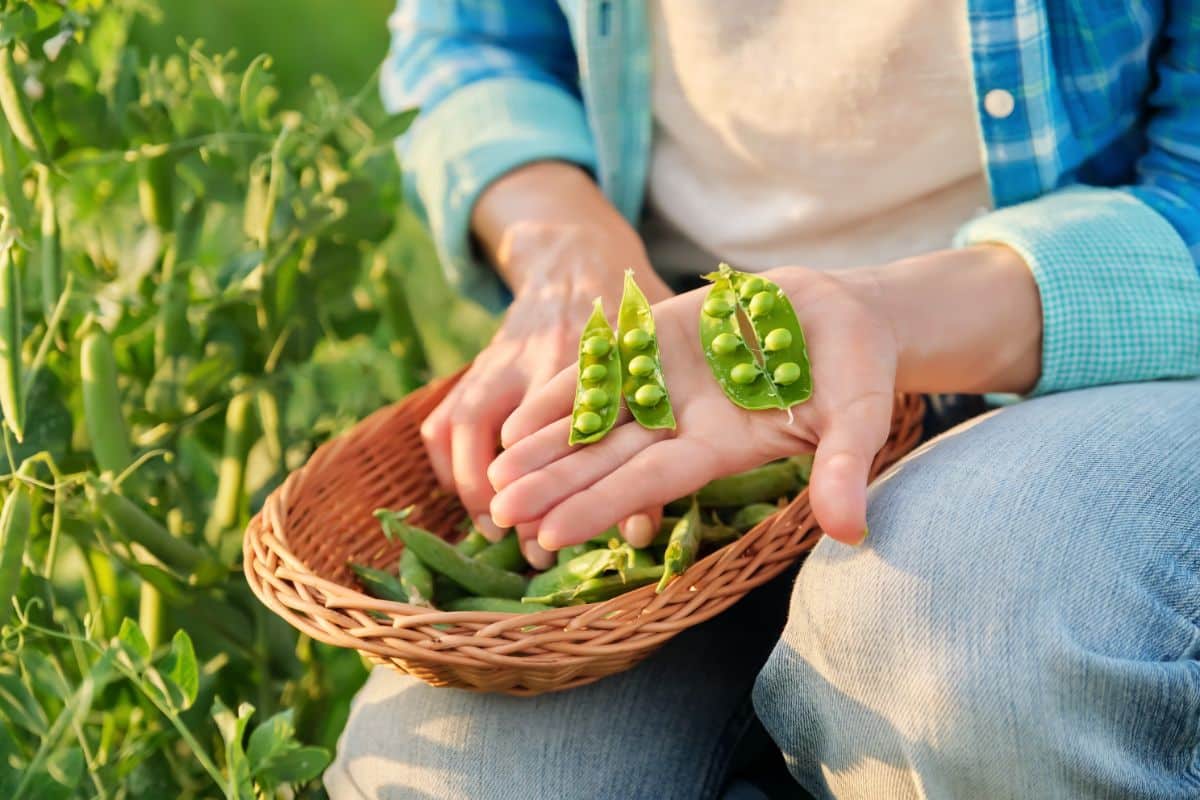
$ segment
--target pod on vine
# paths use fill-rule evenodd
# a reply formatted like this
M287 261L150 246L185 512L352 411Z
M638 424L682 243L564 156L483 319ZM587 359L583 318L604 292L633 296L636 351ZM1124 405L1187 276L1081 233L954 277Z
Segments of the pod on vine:
M569 445L597 442L613 428L618 414L621 385L621 364L614 333L604 314L601 300L596 298L592 312L580 336L577 387L571 421Z
M664 378L655 327L650 304L634 280L632 270L626 270L624 288L618 315L618 344L622 376L622 395L634 419L646 429L675 429L676 423Z

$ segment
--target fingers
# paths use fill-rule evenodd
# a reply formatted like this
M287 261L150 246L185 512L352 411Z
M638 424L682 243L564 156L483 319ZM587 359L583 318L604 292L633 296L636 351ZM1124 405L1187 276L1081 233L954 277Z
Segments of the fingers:
M506 525L526 522L536 519L570 495L585 489L615 471L669 432L652 431L635 424L617 426L600 444L571 449L564 457L543 463L541 448L553 447L551 443L541 441L543 431L528 438L504 454L505 460L493 473L504 472L504 477L514 477L493 497L490 510L497 524ZM553 435L565 435L564 420L547 428ZM627 513L639 512L644 506L632 506ZM613 524L623 517L615 516L608 524Z
M494 490L499 492L525 475L571 454L575 449L568 442L571 422L569 418L562 418L551 423L538 431L519 440L495 457L488 469L488 477Z
M702 443L685 439L667 439L653 444L627 461L623 461L608 474L588 488L569 495L544 514L539 530L539 541L544 548L552 550L584 541L621 520L697 490L717 471L719 465L713 452Z
M634 514L622 521L619 526L622 536L626 542L636 548L643 548L649 545L656 536L662 520L662 508L660 504L651 508L645 509Z
M422 428L423 436L428 428L427 446L435 471L449 472L449 485L458 495L468 514L482 534L493 542L504 536L504 530L493 522L487 510L493 494L486 470L496 453L499 430L503 420L519 400L523 385L509 376L485 373L465 376L463 380L472 379L461 391L453 394L440 406ZM439 472L439 482L446 482ZM453 404L443 411L452 400Z
M866 537L866 488L870 466L876 454L886 440L889 428L892 399L890 395L878 393L863 397L837 413L820 437L816 451L809 489L810 502L816 520L827 535L842 542L858 545Z
M541 570L547 569L555 563L555 556L540 545L537 540L537 535L540 519L516 526L517 535L521 543L521 550L526 560L535 568Z
M450 492L454 491L450 445L450 417L460 399L464 389L464 384L470 376L469 371L427 417L422 423L420 433L423 441L439 486L445 491Z
M533 383L533 389L504 423L501 430L501 443L507 449L555 421L568 416L571 411L577 377L575 364L573 364L559 372L543 386ZM564 443L567 437L565 432L563 437Z

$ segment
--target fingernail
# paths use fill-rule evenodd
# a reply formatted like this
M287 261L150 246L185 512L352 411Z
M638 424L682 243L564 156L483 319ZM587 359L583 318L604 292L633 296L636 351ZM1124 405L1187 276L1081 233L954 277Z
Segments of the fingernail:
M495 524L491 516L487 514L480 514L474 518L474 523L477 529L490 541L494 542L498 541L504 537L506 531Z
M623 537L627 542L635 547L643 547L649 544L654 535L652 520L647 514L635 514L627 519L623 525Z
M536 540L530 539L522 543L522 551L529 564L535 568L543 570L549 568L554 562L555 558L553 554L547 550Z
M856 544L856 546L860 546L865 542L869 535L869 526L865 526L861 537Z

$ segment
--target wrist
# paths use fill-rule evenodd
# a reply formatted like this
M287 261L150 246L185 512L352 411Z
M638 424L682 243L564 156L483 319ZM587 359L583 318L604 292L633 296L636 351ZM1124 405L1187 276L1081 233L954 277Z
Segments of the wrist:
M959 250L947 250L847 273L845 280L892 330L897 346L897 387L900 391L944 393L1026 392L1035 385L1040 373L1042 327L1040 297L1030 270L1015 250L999 245L983 245Z

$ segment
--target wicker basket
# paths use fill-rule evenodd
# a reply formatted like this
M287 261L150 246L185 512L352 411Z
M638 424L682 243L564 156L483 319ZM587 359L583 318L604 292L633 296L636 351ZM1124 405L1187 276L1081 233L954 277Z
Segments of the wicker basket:
M632 667L673 636L724 611L752 589L772 579L815 545L820 535L809 510L807 492L736 541L702 559L658 596L652 584L600 604L574 606L526 615L476 612L442 612L376 599L363 593L346 565L349 560L380 566L394 566L403 546L386 542L372 513L377 508L418 504L412 522L452 539L464 514L455 497L439 492L419 436L419 424L451 388L458 376L428 385L394 405L378 411L344 435L322 446L268 498L260 514L251 521L244 542L244 568L249 584L261 601L299 630L322 642L358 650L374 663L390 665L434 685L525 695L568 689ZM920 437L923 400L914 396L897 396L891 436L873 464L873 476L913 447Z

